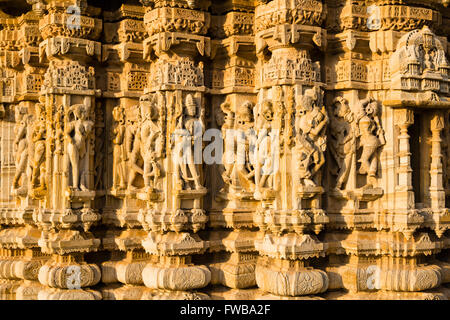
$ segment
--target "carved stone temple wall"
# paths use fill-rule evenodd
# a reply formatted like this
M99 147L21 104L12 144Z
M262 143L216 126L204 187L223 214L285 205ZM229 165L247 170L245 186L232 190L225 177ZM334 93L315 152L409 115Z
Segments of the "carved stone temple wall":
M0 299L15 300L103 299L107 300L202 299L450 299L450 45L450 8L445 0L123 0L105 1L73 0L1 0L0 5Z

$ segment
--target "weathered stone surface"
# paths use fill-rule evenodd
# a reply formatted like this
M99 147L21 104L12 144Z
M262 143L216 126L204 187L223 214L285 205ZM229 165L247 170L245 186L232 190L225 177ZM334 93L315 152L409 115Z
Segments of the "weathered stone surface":
M323 0L124 0L105 5L87 0L0 0L0 299L60 300L65 299L148 300L173 299L448 299L450 278L450 70L449 57L450 13L447 0L375 0L371 1Z

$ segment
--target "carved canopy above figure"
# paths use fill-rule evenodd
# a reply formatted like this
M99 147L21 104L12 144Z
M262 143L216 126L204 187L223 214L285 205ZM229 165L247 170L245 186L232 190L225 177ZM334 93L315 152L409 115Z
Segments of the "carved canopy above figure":
M396 50L390 59L391 79L391 89L390 96L392 100L400 100L397 102L415 101L414 106L422 102L427 105L433 104L432 101L437 102L450 103L444 96L448 95L449 91L449 74L450 66L446 57L446 50L437 36L426 26L419 30L415 30L406 34L399 40Z

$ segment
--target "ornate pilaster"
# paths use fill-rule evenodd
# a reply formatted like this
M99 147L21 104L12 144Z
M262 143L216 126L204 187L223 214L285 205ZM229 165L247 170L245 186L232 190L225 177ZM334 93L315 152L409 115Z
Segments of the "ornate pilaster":
M447 0L147 0L96 1L84 0L0 0L0 299L140 299L448 299L450 276L449 251L450 201L450 65L448 61L450 13Z
M210 226L215 229L209 232L209 240L221 244L210 246L209 251L213 253L209 258L212 277L211 283L231 288L227 290L216 289L227 296L233 297L233 289L243 289L255 286L255 267L257 255L253 243L245 241L246 238L254 239L257 233L249 230L253 225L253 215L258 205L258 200L253 196L257 189L256 166L251 161L251 151L256 128L255 107L256 103L255 76L254 12L254 5L252 1L230 1L212 4L212 62L207 74L210 97L212 106L210 116L211 135L221 143L220 148L214 150L214 158L210 147L205 148L205 156L211 157L213 161L208 160L207 175L213 177L208 182L208 186L211 191L207 198L207 207L210 218Z
M64 5L57 1L50 1L46 6L46 13L40 21L39 30L43 40L39 45L39 61L48 61L48 66L40 93L42 97L35 107L35 119L32 129L32 144L31 196L37 203L33 216L34 223L43 231L38 243L43 253L51 254L52 258L39 270L39 282L46 287L38 294L38 299L54 299L66 294L66 290L74 290L69 295L81 299L89 297L98 299L98 294L82 289L97 284L100 279L100 270L98 266L84 262L84 253L95 251L99 248L100 242L89 230L100 218L98 211L94 206L96 195L94 181L96 136L101 108L96 103L96 97L99 93L96 89L94 68L91 63L100 58L101 46L98 40L102 26L102 21L95 17L100 10L88 6L84 1Z
M330 32L326 69L327 84L330 91L330 145L328 192L329 199L327 211L330 215L330 229L336 229L333 236L326 234L330 266L337 267L339 277L327 267L331 288L338 286L348 289L357 297L361 291L382 290L411 291L415 285L412 273L407 286L398 284L399 278L404 277L410 265L415 265L423 261L419 252L413 252L411 259L404 256L385 257L379 252L354 253L352 248L363 249L365 241L360 237L367 237L367 242L383 247L384 237L415 242L427 242L427 246L440 248L440 240L426 233L419 236L414 232L425 226L437 230L427 201L439 195L427 190L428 182L440 176L438 172L426 166L431 162L421 156L428 153L425 143L429 129L427 112L419 109L438 101L435 106L446 103L446 62L440 59L445 55L437 54L432 58L427 54L442 47L430 30L440 23L440 14L433 5L424 5L422 20L416 14L418 8L408 4L375 2L370 4L360 2L338 1L331 4L327 22ZM421 44L425 51L421 54L406 54ZM435 178L428 179L426 170L434 172ZM437 141L432 146L438 160ZM338 248L343 248L348 256L341 256ZM429 288L439 287L439 281L434 281ZM341 227L352 231L340 234ZM434 132L432 140L437 140L438 136ZM345 270L350 270L351 277L347 276ZM378 231L370 231L375 225ZM430 264L426 270L436 267ZM371 282L374 278L377 282L375 286ZM408 20L408 25L399 22ZM348 239L342 243L341 237ZM357 240L346 243L352 238Z
M106 192L102 217L102 222L108 230L103 242L104 249L112 251L109 260L102 263L102 282L106 285L102 289L103 299L127 299L127 294L138 300L145 290L142 278L142 269L149 261L149 255L145 253L141 243L146 234L138 218L139 211L142 207L142 201L137 197L142 180L136 181L136 175L143 170L142 160L146 146L141 144L141 137L138 129L143 123L145 113L150 110L144 108L140 98L148 84L150 66L143 60L143 41L147 35L144 26L144 6L124 4L114 12L108 11L103 12L105 42L102 47L102 58L107 65L101 78L102 94L105 107L105 145L107 152L105 167L99 179Z
M412 184L411 152L409 142L410 136L408 133L408 129L414 122L414 118L413 111L409 109L399 109L394 111L395 123L399 130L399 134L397 138L398 143L397 148L398 165L396 171L398 176L396 192L396 209L405 211L414 209L414 194Z
M150 65L150 77L139 107L141 114L140 145L143 164L139 188L136 196L146 204L140 211L138 219L149 236L141 243L147 253L155 256L155 262L150 262L143 270L142 276L145 285L159 295L158 290L174 290L173 298L177 298L181 292L203 288L210 282L211 276L209 269L201 265L196 265L192 255L203 253L207 243L195 234L205 227L208 218L204 209L204 198L207 193L202 155L203 149L202 138L206 128L205 75L203 60L211 55L211 40L206 35L210 22L210 15L207 11L211 1L174 1L158 0L151 3L143 2L146 7L144 23L147 34L144 44L144 57ZM150 295L146 295L150 299L155 299Z
M256 85L258 92L258 98L255 114L255 120L258 140L255 175L256 188L254 197L260 201L260 205L254 216L255 223L263 232L255 241L255 247L260 255L256 268L256 280L258 287L264 291L283 296L296 296L314 294L325 291L328 286L328 279L325 272L314 269L313 258L324 255L324 247L312 233L320 234L328 220L322 208L321 200L324 190L322 182L322 173L327 145L326 133L329 117L324 104L324 93L318 54L314 56L312 52L319 53L326 45L326 31L320 27L326 14L322 1L313 1L306 4L295 1L277 1L258 5L255 10L255 39L258 62L257 67L258 73ZM279 283L277 274L286 274L289 280L283 283Z
M430 175L431 179L430 184L430 188L431 208L435 210L440 210L445 207L445 194L443 186L443 166L442 162L443 154L441 145L442 141L441 134L444 128L444 118L442 112L436 112L436 114L432 116L431 123L431 130L432 134L431 141L431 154Z

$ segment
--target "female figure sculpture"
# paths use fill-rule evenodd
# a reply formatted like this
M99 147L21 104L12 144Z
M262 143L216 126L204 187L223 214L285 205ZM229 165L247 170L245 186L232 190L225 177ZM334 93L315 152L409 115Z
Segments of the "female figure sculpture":
M72 187L76 190L80 190L84 191L88 190L88 181L87 177L89 166L88 143L94 124L93 122L87 119L87 109L85 105L81 104L76 104L71 107L68 114L69 120L65 129L65 133L67 141L67 149L69 160L72 170Z

